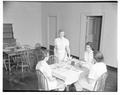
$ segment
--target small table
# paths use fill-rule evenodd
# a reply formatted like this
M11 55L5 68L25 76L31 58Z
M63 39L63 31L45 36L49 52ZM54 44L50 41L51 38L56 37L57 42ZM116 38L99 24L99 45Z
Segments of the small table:
M17 64L18 63L17 60L18 62L18 58L21 62L22 60L21 56L22 58L23 54L23 53L27 54L26 56L28 57L26 57L24 56L23 58L27 58L26 61L27 59L26 63L27 61L29 65L30 63L29 54L28 56L27 52L29 50L23 49L17 49L13 51L12 51L8 49L3 49L3 53L4 51L7 55L8 53L8 56L9 60L13 60L13 62ZM8 65L10 67L8 68L11 73L11 63L10 61ZM5 63L5 62L4 61L4 63Z

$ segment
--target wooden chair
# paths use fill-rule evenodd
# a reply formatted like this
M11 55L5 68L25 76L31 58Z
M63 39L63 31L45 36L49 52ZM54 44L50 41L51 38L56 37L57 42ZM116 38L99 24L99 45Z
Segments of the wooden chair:
M101 76L96 82L95 86L93 90L94 91L104 91L106 79L107 79L108 73L107 72L102 75Z
M56 56L52 55L50 55L48 61L46 62L50 65L56 63L57 63L57 59Z
M8 54L4 52L3 53L3 65L7 71L8 70L10 72L14 70L15 69L16 70L17 65L17 61L19 61L15 58L17 57L16 53L13 52L13 53Z
M42 60L43 54L43 53L42 49L34 49L34 51L33 52L36 58L36 63L38 63L38 61Z
M28 52L28 57L30 64L30 68L31 70L35 70L35 67L37 63L36 61L36 57L34 53L34 50L32 49L31 48Z
M38 80L38 90L43 91L62 91L64 90L59 87L61 86L59 86L54 89L52 89L50 90L48 86L48 81L46 77L40 70L36 70L36 72Z
M30 61L28 57L29 56L27 51L22 51L18 53L17 62L17 68L20 67L21 67L22 72L24 72L24 68L31 70L30 69Z
M3 59L3 69L4 67L7 72L7 70L11 71L10 64L10 59L9 58L7 59ZM7 67L7 65L8 65L8 66Z
M11 65L10 67L11 62L10 64L10 59L9 55L3 52L3 66L7 72L7 70L11 71Z
M38 90L43 91L48 91L49 90L48 87L48 83L46 78L43 73L39 70L36 70L36 72L38 80Z
M9 54L10 62L10 67L12 72L15 68L16 71L17 67L17 60L18 62L17 57L18 56L17 53L14 52Z
M43 53L42 49L38 48L40 49L33 49L33 50L32 54L34 58L33 57L34 61L32 65L32 69L35 70L35 68L38 62L42 60L43 58Z
M92 91L95 91L98 92L96 91L100 92L104 91L106 79L107 79L108 73L106 72L100 76L101 77L97 79L99 80L97 80L94 87ZM89 90L84 88L83 91L91 91Z

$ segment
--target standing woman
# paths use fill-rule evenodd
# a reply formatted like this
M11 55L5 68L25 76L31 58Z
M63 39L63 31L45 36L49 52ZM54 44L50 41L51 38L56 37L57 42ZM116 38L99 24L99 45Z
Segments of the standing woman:
M59 63L66 60L67 56L68 56L69 59L70 57L70 51L69 44L69 40L64 37L64 32L65 31L61 30L59 32L59 37L55 39L55 43L54 41L55 46L54 50L54 54L57 58L58 59L58 63Z

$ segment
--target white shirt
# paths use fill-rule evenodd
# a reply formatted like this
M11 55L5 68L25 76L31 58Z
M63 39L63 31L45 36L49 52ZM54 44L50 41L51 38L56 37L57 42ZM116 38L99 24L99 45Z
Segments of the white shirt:
M93 89L98 78L100 78L100 76L106 72L107 72L107 70L106 65L102 62L98 62L94 64L91 68L89 72L88 78L93 80L92 83L88 84L91 85L91 89Z
M59 60L65 60L63 59L67 56L66 47L69 46L69 40L65 38L56 38L55 41L55 46L56 50L55 55L58 59Z
M85 50L84 58L87 63L91 63L93 60L93 51L91 50L90 52L86 51Z
M38 62L37 67L36 65L36 70L40 70L46 77L48 82L48 86L49 90L56 89L57 85L57 81L55 80L52 81L48 79L48 77L52 77L53 79L52 75L52 71L49 65L43 60L43 61Z
M86 51L85 50L84 57L85 62L86 60L85 64L82 65L86 67L89 69L92 67L94 58L93 55L93 51L91 50L90 52Z
M85 78L81 79L78 79L80 80L76 83L75 84L77 91L81 90L81 88L85 88L89 90L93 90L95 83L100 76L106 72L107 72L107 70L106 66L103 62L99 62L99 63L94 64L90 70L89 73L88 78L94 80L90 83L87 82L89 81Z
M102 62L97 62L99 63L95 63L90 70L88 78L90 78L96 80L104 73L108 71L107 70L106 65Z
M48 74L44 76L51 77L52 77L52 73L51 69L48 64L44 61L39 61L37 65L36 66L36 70L39 70L43 72L44 73L45 71L45 74Z

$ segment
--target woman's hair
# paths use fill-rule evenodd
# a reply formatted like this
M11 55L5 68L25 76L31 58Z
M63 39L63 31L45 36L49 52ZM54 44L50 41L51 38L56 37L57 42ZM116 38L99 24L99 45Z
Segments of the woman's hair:
M62 30L61 28L59 31L59 35L61 32L64 32L63 28Z
M88 42L87 41L86 46L89 45L90 46L92 50L94 50L93 43L92 42Z
M94 57L97 62L103 62L104 60L103 54L99 51L97 51Z
M47 56L49 52L47 49L42 49L42 61L46 56L47 58Z
M36 43L35 45L35 49L41 49L41 44L40 43Z

